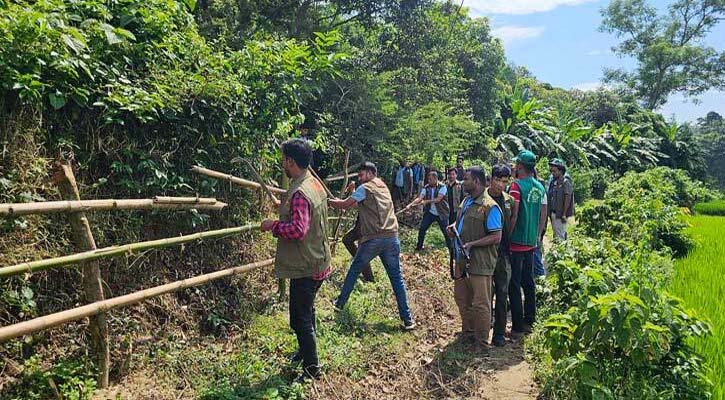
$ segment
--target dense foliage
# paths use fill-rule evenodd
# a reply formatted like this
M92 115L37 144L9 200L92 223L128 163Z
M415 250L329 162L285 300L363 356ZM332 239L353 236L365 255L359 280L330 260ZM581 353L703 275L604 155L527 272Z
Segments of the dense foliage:
M671 251L683 255L691 246L691 239L684 234L680 210L676 205L698 196L696 188L690 186L678 192L676 179L662 180L656 185L649 185L665 175L676 178L683 172L656 169L645 173L628 174L610 186L604 201L592 201L581 208L577 231L569 241L557 245L546 255L550 274L543 283L544 300L547 317L535 339L545 383L544 392L553 399L608 399L631 398L696 399L709 398L711 385L701 358L693 348L691 339L709 333L708 325L698 320L676 299L665 293L672 271Z

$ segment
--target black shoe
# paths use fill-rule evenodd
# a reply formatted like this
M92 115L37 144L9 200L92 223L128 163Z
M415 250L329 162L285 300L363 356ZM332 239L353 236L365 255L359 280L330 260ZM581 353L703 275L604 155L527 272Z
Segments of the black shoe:
M303 359L303 358L302 354L298 351L296 351L296 352L289 356L288 359L289 362L294 364L297 363L301 362Z
M492 344L497 347L503 347L505 344L505 338L502 336L494 336L492 340Z
M294 380L294 382L302 384L310 380L317 379L320 377L320 368L316 365L311 365L313 366L305 367L303 370Z

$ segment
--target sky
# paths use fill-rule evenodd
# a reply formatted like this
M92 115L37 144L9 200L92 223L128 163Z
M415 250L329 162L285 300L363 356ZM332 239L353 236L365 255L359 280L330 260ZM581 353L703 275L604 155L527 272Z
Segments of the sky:
M464 0L463 5L469 9L472 16L487 16L491 21L492 33L503 41L507 58L517 65L524 66L540 80L560 87L590 90L599 86L604 67L632 69L636 66L635 60L618 58L610 49L619 42L614 35L599 31L601 16L600 10L608 5L609 0ZM675 118L678 122L693 121L713 110L725 116L725 92L710 91L699 97L700 103L696 104L680 95L673 95L659 111L668 119ZM704 42L720 51L725 50L725 21L711 32ZM664 10L669 1L663 0L650 0L651 3Z

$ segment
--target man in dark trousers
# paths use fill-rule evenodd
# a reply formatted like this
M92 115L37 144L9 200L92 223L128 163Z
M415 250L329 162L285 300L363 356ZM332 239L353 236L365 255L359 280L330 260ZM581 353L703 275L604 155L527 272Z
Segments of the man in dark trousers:
M505 331L507 319L508 288L511 272L509 243L510 239L511 224L510 220L514 205L514 199L504 191L508 187L511 177L511 170L508 166L501 164L493 166L488 194L498 205L502 213L503 227L501 239L498 250L498 256L493 278L495 302L494 313L494 323L492 344L496 346L503 346L505 342Z
M447 173L448 177L448 180L446 184L446 194L449 207L449 217L448 224L455 222L459 206L464 196L463 182L457 179L457 172L455 168L449 168Z
M279 206L279 220L264 220L261 224L262 231L270 231L278 238L275 259L275 271L278 279L290 279L289 313L290 317L290 326L297 336L298 350L290 359L294 362L302 361L303 372L296 380L301 381L310 378L318 378L320 370L316 344L314 300L321 284L331 273L330 263L331 257L327 233L327 195L322 185L308 170L312 156L312 149L307 141L292 138L281 145L283 170L290 180L287 200Z
M420 204L424 206L422 219L420 225L417 243L416 250L422 250L425 237L428 229L434 222L438 225L445 238L447 247L451 250L451 242L446 229L449 216L449 208L448 201L446 197L447 191L447 186L439 181L437 171L431 171L428 175L428 183L421 191L418 197L403 209L406 210Z
M512 330L515 336L525 333L530 333L535 320L536 308L535 282L533 270L534 264L533 255L543 231L547 213L546 206L542 204L546 194L544 187L533 176L536 160L535 154L525 149L519 153L515 160L517 179L509 186L509 193L514 200L514 206L511 218L512 231L510 240L511 260L511 278L509 284L509 298L512 320ZM521 294L523 288L524 300L523 306Z
M364 266L368 264L376 257L380 258L391 283L395 296L400 317L406 330L412 330L416 325L409 308L406 289L400 264L400 242L398 236L398 223L395 215L393 203L389 190L383 181L377 177L377 168L373 163L364 162L358 172L358 179L361 183L352 195L346 199L331 199L327 202L332 208L343 209L357 207L359 212L360 234L360 245L347 273L341 292L335 303L335 308L339 310L344 307L353 289L359 274Z

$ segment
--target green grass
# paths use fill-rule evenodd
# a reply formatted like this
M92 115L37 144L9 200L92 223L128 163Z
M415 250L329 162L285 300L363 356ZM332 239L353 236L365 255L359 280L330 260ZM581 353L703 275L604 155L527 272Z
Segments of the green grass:
M692 226L686 231L696 239L697 247L687 257L676 261L675 266L675 274L672 285L672 293L682 298L687 306L695 310L697 315L706 319L712 324L712 335L696 342L696 348L706 357L710 370L709 376L714 384L713 398L717 400L725 400L725 332L725 281L723 277L725 273L725 218L714 216L692 216L687 219Z
M290 384L291 379L301 370L289 365L286 357L296 350L296 340L290 329L285 305L275 305L268 313L256 316L243 337L236 338L233 344L203 342L200 351L195 351L183 346L168 353L158 361L163 374L171 378L180 372L187 377L194 377L191 385L199 398L206 400L267 399L304 399L306 389L298 384ZM316 301L318 350L324 373L344 375L357 380L367 375L369 366L393 354L409 351L415 343L415 336L402 330L390 284L379 261L372 262L377 282L362 284L359 280L345 310L334 314L330 300L338 295L348 264L348 257L342 246L334 263L338 268L331 280L323 284Z
M721 216L725 216L725 200L714 200L709 202L696 204L694 207L694 211L698 214L709 215Z

